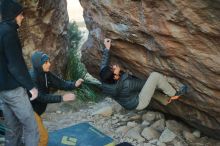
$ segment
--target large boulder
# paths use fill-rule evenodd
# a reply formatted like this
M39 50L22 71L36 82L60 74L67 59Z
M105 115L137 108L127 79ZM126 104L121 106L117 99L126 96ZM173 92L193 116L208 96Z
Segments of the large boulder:
M52 69L60 75L64 72L66 67L67 61L66 57L68 48L67 41L67 27L69 20L67 10L67 4L66 0L19 0L25 8L24 14L25 18L22 25L20 29L21 38L23 46L23 53L27 62L28 66L31 67L30 57L34 50L40 50L46 53L51 57L52 65Z
M162 105L157 102L152 102L150 105L155 108L179 117L191 125L196 127L206 134L216 138L220 138L220 85L220 17L220 0L214 0L210 1L206 0L197 0L193 1L189 0L121 0L99 0L80 0L81 4L84 9L84 17L89 33L88 39L82 47L82 60L85 64L88 70L93 76L98 77L99 67L102 53L103 45L100 45L105 37L110 37L113 41L111 52L111 62L119 62L121 66L135 75L141 78L147 78L150 72L155 71L160 72L190 86L192 91L185 97L166 106Z

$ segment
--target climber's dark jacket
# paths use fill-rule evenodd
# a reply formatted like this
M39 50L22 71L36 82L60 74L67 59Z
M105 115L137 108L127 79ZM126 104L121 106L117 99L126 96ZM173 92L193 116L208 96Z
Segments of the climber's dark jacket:
M138 96L146 81L147 80L142 80L137 78L134 76L127 74L129 73L122 72L121 75L120 79L116 82L112 84L109 84L102 82L102 87L103 93L110 95L115 100L122 106L126 109L132 110L130 109L136 109L137 106L139 102L138 99L139 98ZM101 72L103 68L109 65L109 51L108 49L104 49L102 60L101 64L100 71Z

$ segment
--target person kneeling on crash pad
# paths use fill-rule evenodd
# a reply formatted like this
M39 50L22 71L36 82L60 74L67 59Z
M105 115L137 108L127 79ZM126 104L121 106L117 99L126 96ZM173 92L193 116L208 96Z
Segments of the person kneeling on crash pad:
M40 134L40 140L38 145L41 146L47 146L48 140L48 133L46 129L43 124L41 117L40 117L45 111L48 103L58 103L64 101L72 101L76 98L75 94L71 93L67 93L63 95L60 95L50 94L50 88L52 88L64 90L72 90L79 87L82 83L84 80L80 78L75 82L70 81L66 81L58 77L52 73L50 72L50 68L51 64L48 55L42 52L38 51L36 51L32 56L32 62L33 68L34 69L30 70L30 74L39 91L39 95L37 99L32 101L32 106L35 112L35 117L38 125L38 129Z

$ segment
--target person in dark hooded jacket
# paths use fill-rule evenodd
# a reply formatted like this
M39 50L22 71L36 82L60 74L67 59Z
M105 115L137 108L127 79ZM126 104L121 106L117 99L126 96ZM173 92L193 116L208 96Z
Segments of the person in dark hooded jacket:
M39 146L47 146L48 140L48 133L43 124L41 117L40 117L45 111L48 103L58 103L64 101L72 101L75 99L75 95L71 93L67 93L62 96L63 95L55 95L50 93L50 88L52 88L64 90L72 90L78 87L82 84L83 80L84 79L79 79L75 82L69 81L65 81L61 79L52 73L50 71L50 66L51 66L48 55L42 52L38 51L37 51L33 53L32 58L32 62L33 68L30 72L32 79L36 85L39 91L39 95L37 99L32 101L32 105L35 112L35 117L37 121L40 137Z
M38 95L38 92L33 83L30 76L22 54L22 49L18 35L17 29L21 26L22 20L24 19L23 12L23 8L20 4L15 1L11 0L3 0L0 7L2 19L0 25L0 96L3 103L3 112L5 120L6 131L5 138L5 146L17 146L22 144L22 130L23 132L25 145L32 146L37 146L39 137L38 132L37 125L34 117L34 113L32 108L27 94L26 89L32 94L31 100L35 99Z
M102 87L103 93L110 95L111 95L114 100L115 100L122 106L126 109L131 110L141 110L147 107L150 102L153 95L156 89L158 89L162 90L162 92L170 97L168 101L167 100L167 104L174 100L178 99L179 97L187 92L187 86L185 85L182 86L179 91L176 91L168 82L165 76L157 72L152 72L149 76L147 80L140 79L121 70L120 66L117 64L115 64L111 66L109 64L109 52L111 45L111 40L107 38L104 41L105 48L104 51L100 68L100 76L102 83Z

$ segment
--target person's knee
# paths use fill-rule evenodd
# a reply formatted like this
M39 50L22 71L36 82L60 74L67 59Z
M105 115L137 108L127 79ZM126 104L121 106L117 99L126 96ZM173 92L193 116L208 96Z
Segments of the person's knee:
M161 76L161 74L157 72L153 72L149 75L152 77L153 77L157 78Z

